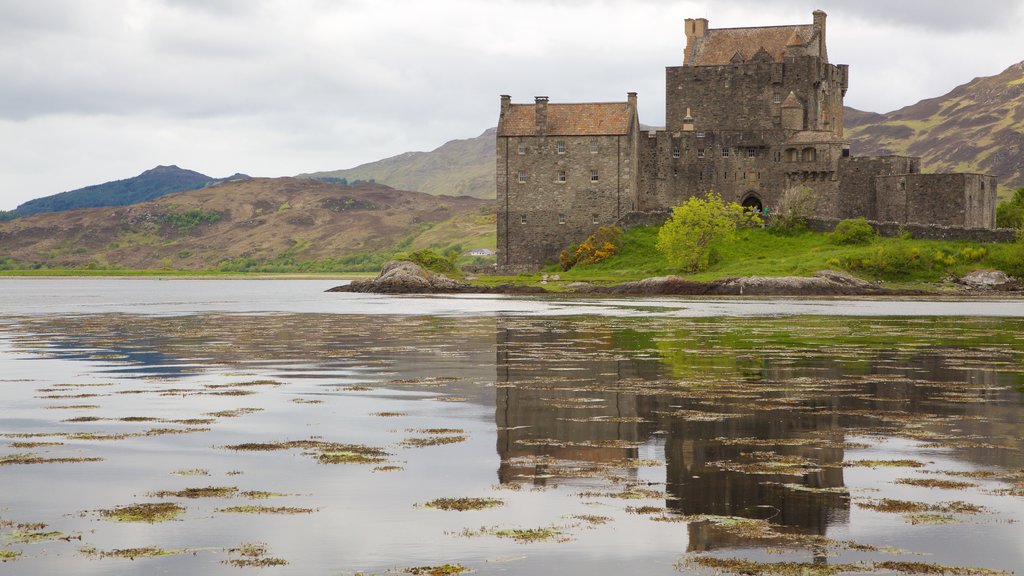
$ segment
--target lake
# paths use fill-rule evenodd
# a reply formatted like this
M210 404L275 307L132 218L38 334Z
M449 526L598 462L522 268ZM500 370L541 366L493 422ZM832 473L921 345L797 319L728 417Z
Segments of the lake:
M384 296L324 292L333 280L11 279L0 279L0 574L457 574L590 574L769 573L788 574L997 573L1024 570L1024 300L598 298L470 296Z

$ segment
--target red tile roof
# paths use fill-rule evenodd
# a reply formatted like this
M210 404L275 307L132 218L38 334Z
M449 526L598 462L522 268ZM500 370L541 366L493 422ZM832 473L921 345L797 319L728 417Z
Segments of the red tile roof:
M762 46L776 62L783 62L785 51L788 44L796 39L805 42L813 37L814 31L813 24L803 25L740 28L709 29L698 45L689 64L700 66L729 64L737 51L748 61Z
M613 103L599 103L547 104L547 125L546 134L552 136L578 136L615 135L628 134L633 115L628 102L615 102ZM499 136L536 136L536 104L516 104L511 106L501 122Z

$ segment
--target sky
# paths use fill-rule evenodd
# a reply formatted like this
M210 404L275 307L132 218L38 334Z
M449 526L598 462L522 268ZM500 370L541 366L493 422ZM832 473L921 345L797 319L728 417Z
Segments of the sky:
M12 209L27 200L134 175L157 165L173 164L219 178L239 172L272 177L350 167L413 150L431 150L452 139L471 138L496 125L500 94L509 94L516 103L544 94L554 102L624 101L627 92L638 92L641 123L660 126L664 120L664 67L682 64L684 18L707 17L711 28L810 23L815 8L828 12L827 34L830 62L851 65L847 106L883 113L943 94L975 77L993 75L1024 59L1024 3L1014 0L729 0L199 0L0 0L0 209Z

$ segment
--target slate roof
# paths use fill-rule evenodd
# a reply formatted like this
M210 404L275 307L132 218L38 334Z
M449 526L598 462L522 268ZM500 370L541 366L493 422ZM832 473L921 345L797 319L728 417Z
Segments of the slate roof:
M806 43L814 34L813 24L801 25L737 28L708 29L706 34L698 44L690 62L691 65L703 66L712 65L728 65L738 51L745 60L749 60L759 49L764 48L776 62L783 62L786 47L796 38Z
M546 134L550 136L578 136L623 135L628 133L632 116L628 102L615 102L613 103L567 103L547 104L547 125ZM536 104L513 104L502 120L499 136L536 136Z

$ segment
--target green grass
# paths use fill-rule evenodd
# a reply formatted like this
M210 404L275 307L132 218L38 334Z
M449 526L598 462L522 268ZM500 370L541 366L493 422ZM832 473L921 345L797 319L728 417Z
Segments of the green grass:
M1000 269L1012 275L1024 275L1024 245L887 238L877 238L867 245L836 245L831 243L829 234L808 232L792 236L775 235L762 228L741 230L734 241L722 242L714 246L718 257L708 269L696 274L686 274L669 266L662 254L654 249L658 227L640 227L625 231L620 252L606 261L562 271L555 264L545 268L543 273L559 275L562 282L585 281L602 284L623 282L655 276L676 275L699 281L742 276L809 276L823 269L843 270L865 279L899 283L902 287L939 283L949 275L961 276L975 269L989 268ZM504 283L535 284L539 275L528 275L481 278L480 282L489 285ZM548 289L558 285L547 284Z

